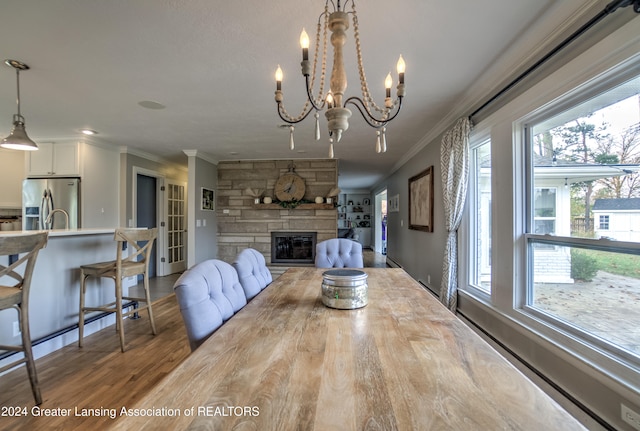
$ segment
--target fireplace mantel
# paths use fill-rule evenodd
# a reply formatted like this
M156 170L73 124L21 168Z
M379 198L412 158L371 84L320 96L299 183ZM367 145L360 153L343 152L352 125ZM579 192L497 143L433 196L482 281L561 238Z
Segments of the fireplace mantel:
M312 203L304 203L297 206L293 208L287 208L280 205L276 203L272 203L268 204L261 203L259 204L253 204L253 209L267 209L271 210L276 209L293 209L291 210L299 209L303 209L307 210L311 209L315 210L319 209L324 210L332 210L337 208L332 204L328 204L324 203L320 204Z

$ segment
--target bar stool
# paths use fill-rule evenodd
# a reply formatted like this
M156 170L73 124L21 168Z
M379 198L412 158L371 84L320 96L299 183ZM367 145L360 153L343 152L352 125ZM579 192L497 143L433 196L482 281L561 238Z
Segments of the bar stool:
M82 347L83 343L85 312L100 311L110 313L116 313L116 330L119 332L121 351L125 352L125 343L123 323L123 318L145 309L148 311L152 333L156 335L156 327L154 321L150 296L148 275L149 269L149 261L154 241L157 236L157 229L126 229L120 228L115 230L114 239L117 243L116 260L85 265L81 266L80 310L79 315L79 347ZM115 285L115 301L104 305L89 307L85 306L86 281L89 276L113 278ZM142 274L145 293L145 298L123 296L122 283L122 278ZM123 299L131 301L144 302L145 306L124 312L122 308ZM126 256L122 256L127 244L132 247L133 252ZM137 244L146 241L143 245Z
M42 401L33 355L31 342L29 320L29 295L33 272L39 250L46 246L48 237L47 231L38 234L14 236L0 236L0 256L18 255L17 259L12 263L13 258L9 258L8 266L0 265L0 279L7 277L15 279L16 283L12 286L0 285L0 310L14 308L18 311L19 322L22 338L22 346L6 345L0 345L0 350L24 352L24 357L0 368L0 373L25 362L36 405L40 405ZM23 275L15 271L25 263ZM26 253L20 258L21 253Z

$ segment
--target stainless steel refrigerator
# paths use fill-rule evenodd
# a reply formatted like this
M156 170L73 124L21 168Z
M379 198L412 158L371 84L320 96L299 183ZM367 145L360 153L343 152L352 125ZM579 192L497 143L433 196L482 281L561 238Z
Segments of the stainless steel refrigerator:
M68 228L73 229L80 227L80 178L39 178L37 179L27 179L23 181L22 206L23 230L60 229ZM51 213L52 216L47 224L47 218ZM68 214L68 227L67 221Z

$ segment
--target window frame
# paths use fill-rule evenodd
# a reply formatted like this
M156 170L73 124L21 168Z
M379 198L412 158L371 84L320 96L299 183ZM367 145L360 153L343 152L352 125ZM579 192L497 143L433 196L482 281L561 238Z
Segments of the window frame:
M471 245L469 233L469 205L467 205L458 234L459 248L459 281L457 315L480 327L540 373L575 395L576 399L587 406L602 402L604 394L607 399L603 415L615 422L619 415L619 402L625 402L640 405L639 384L640 366L596 348L591 344L538 317L523 307L526 302L526 225L528 206L525 180L528 168L524 140L523 128L543 110L547 115L549 109L560 111L574 99L585 97L584 91L594 92L594 86L614 81L626 71L640 69L640 21L636 20L616 28L597 40L582 53L545 71L537 80L513 89L510 98L475 118L470 143L485 137L491 137L492 179L492 270L491 297L468 286L468 256ZM585 386L583 379L588 379L589 384Z
M477 188L475 172L477 168L473 155L475 151L485 144L489 144L490 153L493 162L493 144L488 130L473 130L469 140L469 182L467 190L466 206L459 232L459 241L464 245L459 249L465 251L460 253L460 270L459 279L464 281L460 286L461 291L465 291L482 302L488 303L492 302L493 282L493 271L490 273L489 290L484 289L476 284L475 280L478 272L477 255L477 234L476 227L479 219L474 215L478 214L478 200L474 198ZM490 241L493 242L493 235L494 227L491 218L489 224ZM493 199L490 201L490 214L494 212ZM491 175L491 191L493 192L494 175Z
M545 188L545 185L536 184L533 160L534 138L534 126L545 121L601 94L611 90L632 79L640 77L637 67L625 66L622 70L610 71L597 78L578 86L555 100L527 114L518 122L514 122L514 127L521 132L522 158L524 165L524 198L521 223L524 229L522 233L523 239L519 251L523 256L521 268L525 280L516 290L515 295L521 300L515 303L514 310L539 322L553 332L564 335L584 346L587 350L598 354L603 352L633 367L640 367L640 355L635 355L572 324L564 321L531 305L533 301L534 261L533 256L535 247L544 247L548 248L569 247L629 254L640 255L640 243L611 240L604 238L597 239L562 236L551 234L535 234L535 223L540 217L536 217L534 201L537 189ZM558 222L557 193L556 195L556 226ZM634 60L637 64L640 59Z

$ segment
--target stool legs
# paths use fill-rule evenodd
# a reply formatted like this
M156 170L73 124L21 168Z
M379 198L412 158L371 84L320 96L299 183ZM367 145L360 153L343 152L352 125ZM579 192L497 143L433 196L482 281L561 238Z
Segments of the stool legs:
M78 343L79 347L83 347L83 339L84 329L85 313L84 309L85 303L86 281L88 276L83 273L81 275L80 299L79 316L79 338Z
M157 333L152 309L150 293L149 284L148 274L145 272L143 279L145 294L150 323L153 335L156 335Z
M86 311L99 311L116 313L115 329L119 336L121 351L125 352L124 315L128 315L132 312L127 313L123 312L123 299L144 301L142 298L123 297L122 278L107 277L113 279L115 283L115 302L106 306L96 307L85 307L86 295L86 290L87 278L92 275L82 272L81 276L79 316L78 329L79 327L79 338L78 343L79 347L83 346L85 315ZM152 332L155 336L157 332L152 309L150 293L148 276L144 273L144 286L146 302L146 308L148 309L149 317Z
M115 303L116 311L116 324L119 335L120 341L121 350L124 354L125 350L125 345L124 324L123 320L122 299L122 279L116 277L115 281L116 285L116 305Z
M36 405L40 405L42 403L42 399L37 376L31 342L28 314L28 306L18 308L19 318L21 328L23 348L26 362L26 366Z

